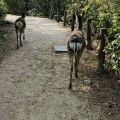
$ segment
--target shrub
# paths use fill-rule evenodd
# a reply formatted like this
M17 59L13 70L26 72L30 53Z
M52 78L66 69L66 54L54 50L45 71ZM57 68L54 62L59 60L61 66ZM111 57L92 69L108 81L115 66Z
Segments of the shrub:
M109 68L113 69L116 73L120 73L120 34L117 34L115 37L117 38L111 42L108 42L107 46L105 48L105 53L107 54L108 58L105 65L108 69Z
M0 19L3 19L5 16L7 12L7 7L5 3L1 2L0 3Z

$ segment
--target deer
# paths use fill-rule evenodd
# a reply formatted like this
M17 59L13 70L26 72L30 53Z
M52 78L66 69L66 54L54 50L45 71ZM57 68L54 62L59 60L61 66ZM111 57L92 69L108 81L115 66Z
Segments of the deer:
M71 33L69 35L67 39L67 47L69 59L70 65L70 78L69 89L72 89L72 81L73 67L75 70L75 77L78 78L78 69L79 61L83 52L84 49L86 45L84 34L84 32L82 30L81 19L82 21L82 15L80 14L78 14L78 9L76 12L76 22L77 26L75 30Z
M26 25L25 16L25 12L22 12L21 18L20 16L17 20L16 18L15 25L16 36L17 42L17 49L19 49L18 40L18 36L19 34L20 43L21 47L22 45L21 37L23 33L23 38L25 41L25 31Z

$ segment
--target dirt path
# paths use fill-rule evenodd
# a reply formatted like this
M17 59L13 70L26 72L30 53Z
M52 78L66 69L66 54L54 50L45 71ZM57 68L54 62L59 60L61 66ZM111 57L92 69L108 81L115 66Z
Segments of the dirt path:
M80 79L73 82L73 91L68 90L69 78L69 63L67 53L58 54L54 53L53 48L54 45L65 45L67 36L70 32L70 28L64 28L59 24L54 21L44 18L31 17L27 17L26 20L27 24L26 33L26 39L23 43L23 45L19 50L15 49L8 55L3 59L0 68L0 103L1 113L0 111L1 116L0 120L110 120L109 118L105 117L103 112L101 112L101 107L94 103L94 110L90 109L89 102L92 98L89 92L91 90L91 86L85 85L84 81L89 79L85 74L81 74L86 71L90 73L94 68L89 69L90 65L86 65L85 62L87 58L83 55L81 59L81 67L79 73ZM8 15L6 20L14 21L18 16ZM17 46L14 38L14 47ZM97 99L95 95L94 101ZM116 119L110 119L113 120L118 120ZM15 38L15 34L13 37Z

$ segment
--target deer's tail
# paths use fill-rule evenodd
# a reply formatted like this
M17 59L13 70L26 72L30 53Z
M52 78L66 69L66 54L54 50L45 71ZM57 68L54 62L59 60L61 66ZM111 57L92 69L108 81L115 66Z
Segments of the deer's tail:
M19 28L23 27L23 23L21 21L17 21L15 24L15 26L19 27Z
M70 42L70 45L69 45L72 50L74 51L74 55L76 56L79 49L80 50L82 47L82 43L76 42Z

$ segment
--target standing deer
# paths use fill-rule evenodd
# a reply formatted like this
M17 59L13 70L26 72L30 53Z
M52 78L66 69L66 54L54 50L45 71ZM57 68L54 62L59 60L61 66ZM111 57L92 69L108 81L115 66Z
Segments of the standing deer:
M19 49L19 45L18 45L18 34L19 34L20 44L22 46L21 36L23 34L23 39L25 39L25 33L24 32L25 32L25 28L26 28L26 21L25 21L25 12L22 13L22 16L20 17L15 21L15 31L16 31L16 38L17 38L17 49ZM20 34L19 34L20 33Z
M85 47L85 40L83 31L81 30L82 28L81 22L82 18L82 15L78 14L78 11L76 11L76 20L77 28L68 36L67 43L68 54L71 67L70 70L70 78L69 89L72 89L72 79L73 67L74 65L75 71L75 77L78 78L78 69L79 61L83 52L83 51Z

